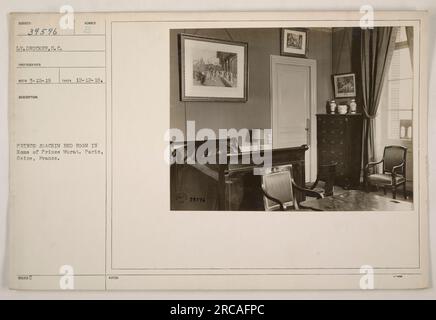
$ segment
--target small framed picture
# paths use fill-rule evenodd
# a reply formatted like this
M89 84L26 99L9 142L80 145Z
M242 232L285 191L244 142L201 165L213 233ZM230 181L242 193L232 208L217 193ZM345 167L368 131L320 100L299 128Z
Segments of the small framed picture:
M332 76L333 85L335 98L345 98L356 97L356 89L355 74L353 73L347 73L343 74L337 74Z
M242 42L230 41L196 36L185 34L180 34L180 79L181 101L226 101L243 102L247 101L248 84L247 48L249 44Z
M300 57L306 57L307 53L307 30L301 29L291 29L283 28L281 31L281 55L293 56Z

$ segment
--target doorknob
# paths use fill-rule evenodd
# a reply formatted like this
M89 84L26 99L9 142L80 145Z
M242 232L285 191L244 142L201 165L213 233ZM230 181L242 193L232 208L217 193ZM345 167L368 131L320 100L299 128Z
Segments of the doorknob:
M306 119L306 129L305 127L307 138L307 145L310 146L311 140L311 123L310 119Z

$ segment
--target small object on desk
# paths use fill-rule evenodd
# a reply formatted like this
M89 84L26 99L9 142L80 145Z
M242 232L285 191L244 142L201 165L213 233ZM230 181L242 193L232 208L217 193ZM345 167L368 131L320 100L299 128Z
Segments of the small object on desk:
M413 203L404 201L394 200L371 193L367 193L359 190L349 190L338 195L331 196L320 199L313 199L304 201L300 203L300 207L317 211L413 211Z
M272 145L270 144L257 145L253 144L254 145L241 145L240 144L239 149L241 153L251 152L255 152L267 150L272 150Z

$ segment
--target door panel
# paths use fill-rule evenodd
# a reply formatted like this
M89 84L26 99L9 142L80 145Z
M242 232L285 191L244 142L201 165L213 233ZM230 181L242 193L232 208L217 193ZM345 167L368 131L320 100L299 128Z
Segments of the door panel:
M277 92L276 90L277 104L276 109L277 115L276 119L277 129L277 139L273 140L278 148L282 147L299 146L303 144L309 144L307 140L306 121L310 117L309 113L310 109L309 93L310 83L309 85L310 73L309 68L304 66L296 66L285 64L278 64L277 66Z
M311 129L315 129L314 123L316 88L316 65L314 60L279 56L271 56L271 101L273 141L273 147L277 148L296 147L305 144L309 145L309 149L306 155L306 181L314 180L316 176L316 157L315 153L316 147L314 141L315 136Z

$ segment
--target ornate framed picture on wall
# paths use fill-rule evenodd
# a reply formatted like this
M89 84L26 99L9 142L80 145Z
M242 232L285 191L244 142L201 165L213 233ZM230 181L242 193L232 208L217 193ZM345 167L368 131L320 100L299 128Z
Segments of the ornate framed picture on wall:
M307 54L307 30L303 29L293 29L283 28L281 31L281 47L280 49L281 55L300 57L306 58Z
M247 101L248 83L247 49L249 44L243 42L229 41L184 34L179 34L180 48L180 89L182 101L228 101L243 102Z
M342 74L336 74L332 76L333 86L335 98L351 98L356 97L356 87L355 74L353 73L346 73Z

